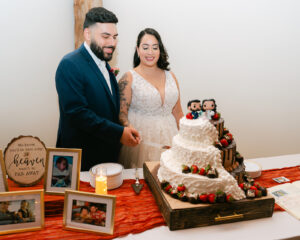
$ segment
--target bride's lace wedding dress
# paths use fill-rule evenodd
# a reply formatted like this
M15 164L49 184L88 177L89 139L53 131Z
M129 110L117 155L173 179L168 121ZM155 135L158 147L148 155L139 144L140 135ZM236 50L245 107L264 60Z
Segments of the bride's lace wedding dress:
M120 154L119 162L126 168L142 167L143 163L146 161L159 161L161 152L163 151L162 146L171 146L173 136L177 134L178 131L176 121L172 113L173 108L178 100L179 95L177 86L175 80L169 71L165 71L166 80L165 83L165 93L162 97L158 90L158 89L136 72L131 69L132 79L132 98L130 107L128 113L128 118L131 125L139 131L142 140L140 144L135 147L122 146Z

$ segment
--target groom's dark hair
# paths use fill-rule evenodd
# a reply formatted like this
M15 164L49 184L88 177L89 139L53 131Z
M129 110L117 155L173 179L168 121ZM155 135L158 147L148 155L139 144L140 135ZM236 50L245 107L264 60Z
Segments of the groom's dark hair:
M168 55L166 50L163 44L160 36L158 32L155 30L151 28L146 28L139 33L136 46L139 47L141 42L142 37L147 34L154 36L157 40L159 45L160 55L157 64L158 67L164 70L170 70L168 66L169 64L168 59ZM136 67L140 64L140 59L138 55L136 48L135 50L133 62L133 66Z
M118 20L115 14L108 10L102 7L97 7L90 9L86 14L85 20L84 22L83 29L87 28L94 24L98 22L101 23L118 23Z

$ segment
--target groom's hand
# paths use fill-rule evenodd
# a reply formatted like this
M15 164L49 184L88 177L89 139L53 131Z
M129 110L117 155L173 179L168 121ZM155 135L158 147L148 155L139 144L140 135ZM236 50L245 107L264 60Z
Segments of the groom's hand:
M140 136L137 130L131 127L124 127L123 133L121 137L120 142L124 145L131 146L135 146L139 144L140 142Z

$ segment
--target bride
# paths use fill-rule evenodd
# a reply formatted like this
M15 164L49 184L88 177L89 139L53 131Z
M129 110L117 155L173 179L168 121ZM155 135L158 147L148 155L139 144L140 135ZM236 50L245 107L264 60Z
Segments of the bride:
M145 161L159 161L161 152L163 151L163 146L171 146L171 142L174 135L178 132L179 120L183 115L180 100L179 87L175 75L169 69L168 55L161 40L159 33L155 29L147 28L139 33L134 58L134 68L125 74L119 81L120 101L120 114L119 116L121 124L125 126L132 126L139 131L141 138L140 144L135 147L131 147L123 146L120 153L119 161L126 168L141 167Z

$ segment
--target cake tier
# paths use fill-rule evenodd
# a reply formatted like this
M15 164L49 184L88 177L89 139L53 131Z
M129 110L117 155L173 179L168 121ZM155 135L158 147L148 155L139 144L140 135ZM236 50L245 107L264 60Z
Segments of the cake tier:
M233 140L231 144L228 146L221 149L221 155L222 163L223 165L226 169L234 166L235 162L236 148L236 144L234 140Z
M238 183L239 184L243 182L244 182L245 168L245 167L244 163L243 163L239 165L232 171L230 173L236 180Z
M243 158L236 150L236 144L234 140L229 146L221 149L221 152L222 164L226 170L234 176L234 177L238 175L238 182L240 182L242 181L242 177L245 173L244 169Z
M212 164L221 159L221 163L226 170L230 172L238 166L238 164L235 159L236 151L236 144L234 141L227 147L223 148L219 150L215 147L211 145L205 145L201 143L197 142L190 141L183 139L180 135L176 135L173 139L172 144L172 151L174 156L174 160L178 159L181 163L181 164L185 165L190 166L194 164L200 167L206 167L209 163L212 167Z
M217 129L219 138L221 138L223 136L224 128L224 120L225 119L221 118L218 120L211 120L211 122L215 127Z
M158 178L160 182L169 182L172 187L175 187L183 183L186 188L186 193L202 194L203 193L216 193L219 189L227 194L231 194L234 199L239 200L245 198L245 194L237 184L237 181L223 168L221 164L212 165L216 168L219 177L215 178L210 178L196 174L188 173L181 173L181 163L178 161L174 161L174 154L172 149L163 152L161 156L160 167L158 171Z
M217 148L212 145L207 145L197 142L190 141L182 138L180 134L173 137L171 152L169 156L172 156L172 162L178 162L179 166L184 165L190 166L193 165L197 165L198 168L205 167L209 164L212 166L217 166L221 168L222 164L220 152Z
M184 117L180 119L180 129L179 134L182 138L187 140L196 142L200 142L204 145L210 145L215 143L218 139L218 133L216 129L213 124L210 123L208 119L200 117L201 118L191 120Z

